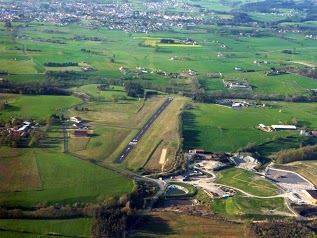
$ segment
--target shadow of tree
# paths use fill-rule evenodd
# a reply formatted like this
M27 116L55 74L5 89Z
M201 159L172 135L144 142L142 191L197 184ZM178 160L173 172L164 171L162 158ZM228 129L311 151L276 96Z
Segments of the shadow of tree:
M139 238L158 237L164 237L168 235L171 235L176 234L175 233L166 220L165 220L158 216L154 215L146 215L143 219L141 223L137 225L137 227L133 230L129 236L129 237L134 238Z
M197 126L197 116L193 113L189 111L185 111L183 114L183 125L184 149L187 150L196 148L200 146L200 131L194 128L198 127Z

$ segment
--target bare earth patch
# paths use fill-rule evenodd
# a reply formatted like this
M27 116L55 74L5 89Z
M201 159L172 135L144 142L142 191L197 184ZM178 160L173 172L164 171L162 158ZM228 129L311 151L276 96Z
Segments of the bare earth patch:
M165 162L167 151L167 149L165 148L163 149L162 150L162 151L159 163L161 165L163 165Z

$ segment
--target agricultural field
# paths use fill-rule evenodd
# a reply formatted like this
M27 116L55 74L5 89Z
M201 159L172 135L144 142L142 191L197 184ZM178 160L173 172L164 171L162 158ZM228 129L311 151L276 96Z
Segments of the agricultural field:
M5 78L16 81L42 80L44 71L74 70L86 74L81 68L84 64L94 69L88 74L98 76L105 76L116 80L124 75L118 71L120 67L135 70L136 67L143 67L148 71L162 70L167 72L182 73L188 69L192 69L198 72L198 78L204 82L204 86L207 91L219 90L225 90L220 80L206 80L206 73L222 73L225 79L244 77L248 79L254 88L254 93L287 94L308 94L307 89L315 88L316 83L309 79L294 75L284 75L269 77L263 74L272 67L278 68L282 65L298 65L298 61L311 66L317 59L313 53L314 41L290 34L287 39L276 37L250 37L240 36L238 40L234 35L213 33L220 30L216 27L209 27L210 34L205 31L198 31L192 34L180 29L172 33L168 32L155 32L147 35L140 33L127 34L120 31L111 31L102 28L90 29L84 26L73 25L67 26L56 26L50 23L29 22L27 27L20 27L18 33L24 37L15 41L19 43L12 42L8 32L0 32L8 45L2 49L4 54L0 58L3 62L3 70L19 69L12 75L5 76ZM170 86L170 80L161 75L145 74L140 77L147 83L158 86ZM160 39L175 39L177 44L187 38L191 38L200 45L170 44L159 44ZM43 65L49 62L59 63L76 62L81 66L63 67L47 67ZM240 67L258 71L253 73L243 73L232 70L236 67ZM290 50L296 49L296 54L286 55L280 52L285 49L286 44ZM86 37L90 36L98 37L100 41L85 40L77 39L79 35ZM182 79L177 79L178 84L183 85L186 89L190 89L190 85ZM15 47L22 48L22 46L33 51L11 50ZM269 62L259 65L252 63L256 60ZM230 56L223 58L217 56L218 52ZM52 39L60 41L64 43L51 43ZM159 50L155 50L156 45L160 46ZM20 26L25 23L15 23ZM19 77L23 73L26 77ZM175 60L171 63L172 58L180 60ZM142 43L149 46L144 47Z
M77 218L79 219L53 220L37 220L9 219L0 219L0 236L3 237L53 237L57 236L66 237L91 237L91 219L87 218Z
M275 185L271 182L263 178L248 171L236 168L226 170L222 171L217 174L218 176L217 183L234 187L242 190L252 195L265 197L269 196L273 196L279 194L280 188Z
M299 132L283 131L267 133L257 130L256 126L261 123L266 125L283 124L292 124L292 118L297 118L299 126L305 126L313 129L317 128L316 112L316 103L297 103L275 102L269 102L271 108L265 108L249 107L242 110L234 110L230 107L223 106L215 104L208 104L194 103L195 110L185 110L183 116L184 124L183 128L184 138L184 149L200 148L209 151L220 151L233 152L253 141L258 145L266 142L299 134Z
M76 104L82 103L82 99L72 96L56 96L40 95L36 96L22 95L17 95L17 96L8 100L9 106L5 110L1 111L1 118L6 120L12 116L20 117L27 119L31 118L38 119L43 119L50 116L52 114L61 114L63 108L69 107Z
M199 216L192 216L170 212L152 212L144 219L146 219L143 223L136 227L136 230L132 232L131 237L135 238L148 237L165 237L176 238L180 237L184 238L189 237L209 237L212 233L212 237L230 237L234 238L243 237L247 237L248 231L247 227L242 224L235 224L227 222L214 220L214 219L198 217Z
M57 203L63 205L77 203L100 202L109 196L120 197L122 193L127 193L131 191L133 187L132 180L116 173L97 166L85 161L82 161L65 154L53 152L46 152L39 149L24 149L20 156L15 156L15 160L9 162L13 167L16 165L22 167L22 172L28 169L28 174L23 174L16 171L1 175L2 181L9 183L14 188L18 188L14 191L0 192L0 203L8 207L30 207L39 204L53 204ZM5 158L1 158L1 165L4 166L6 162ZM24 153L29 153L33 156L30 156Z

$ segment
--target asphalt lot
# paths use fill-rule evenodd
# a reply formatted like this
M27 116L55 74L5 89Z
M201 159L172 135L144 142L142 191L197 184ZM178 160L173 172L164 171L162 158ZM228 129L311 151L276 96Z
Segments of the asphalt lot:
M288 171L278 170L273 169L269 168L267 171L266 176L272 180L276 181L278 183L298 184L308 184L307 180L299 176L296 173Z
M139 131L135 137L132 140L124 149L119 156L115 162L115 163L119 164L123 162L124 160L135 146L136 146L138 142L159 116L171 102L172 102L173 98L169 97L163 104L153 115L147 122Z

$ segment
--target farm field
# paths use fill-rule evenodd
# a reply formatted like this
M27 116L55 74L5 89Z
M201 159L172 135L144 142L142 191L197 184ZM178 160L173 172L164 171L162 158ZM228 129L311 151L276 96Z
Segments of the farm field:
M226 185L238 188L248 193L253 195L266 197L267 196L273 196L279 194L280 188L275 185L271 182L267 180L262 178L259 176L245 170L239 169L237 168L233 168L222 171L217 174L218 176L217 183Z
M0 165L0 169L2 172L0 176L0 192L16 192L41 190L43 189L35 155L33 150L28 151L24 153L21 150L17 149L1 148Z
M46 95L30 96L23 95L23 96L18 95L15 99L11 99L8 101L9 107L1 112L1 118L6 120L12 116L16 116L21 117L25 119L34 118L39 119L43 119L50 116L52 114L61 114L63 108L71 106L77 104L82 103L82 99L72 96L50 96Z
M13 64L20 64L18 74L24 74L25 78L10 75L4 77L16 81L27 81L42 78L44 70L69 70L82 71L81 67L43 67L49 61L62 63L73 62L75 58L77 63L89 65L97 71L88 72L90 75L101 76L107 75L108 78L117 79L124 75L118 71L120 67L131 69L141 66L150 71L160 70L181 73L189 69L193 69L198 72L198 78L205 82L204 88L208 91L219 90L225 90L219 80L206 80L206 73L222 73L226 79L243 77L247 78L254 87L254 93L286 94L310 94L306 89L316 88L316 83L309 79L294 75L285 75L270 77L265 76L264 72L273 67L278 68L282 64L293 65L297 62L303 62L309 64L317 60L313 52L313 41L294 35L287 36L294 39L295 43L289 40L271 36L265 37L247 37L241 36L238 41L232 35L214 33L221 28L209 27L212 34L207 34L206 30L198 31L191 35L188 31L180 30L173 32L155 32L147 35L140 33L127 34L120 31L110 31L104 28L90 29L83 26L74 25L58 27L50 23L29 22L28 27L19 27L19 34L24 35L23 39L18 39L16 43L12 42L7 32L0 32L0 37L6 40L9 47L2 48L4 55L0 57L0 61L4 60L4 70L10 70L17 67ZM198 42L199 46L178 45L182 47L171 47L171 44L161 44L159 51L155 51L155 45L159 39L165 38L179 41L189 37ZM166 87L170 85L170 80L160 75L145 74L140 77L147 84ZM73 40L76 35L99 37L100 41L84 40ZM296 50L296 54L290 56L280 53L286 46ZM232 69L239 67L256 70L254 73L241 73ZM21 48L22 44L25 48L39 51L28 51L26 56L22 50L12 50L13 46ZM177 79L178 84L183 84L186 89L190 89L190 85L182 79ZM269 61L267 65L257 65L252 62L256 60ZM47 42L53 38L62 40L64 44ZM153 46L149 47L137 46L144 41ZM218 52L231 56L226 58L217 57ZM170 58L178 58L183 60L175 60L171 63ZM13 56L18 57L22 60L15 61ZM20 26L25 23L15 23ZM223 44L227 48L220 48ZM89 50L87 54L83 49Z
M107 196L119 197L121 194L131 192L133 185L132 180L116 173L97 166L85 161L79 160L65 154L51 152L47 152L37 149L24 149L31 152L35 158L38 168L33 174L27 177L27 182L19 178L20 174L16 173L16 177L12 178L12 174L2 175L2 179L12 184L16 187L21 187L23 184L24 190L20 192L0 192L0 203L8 207L30 207L39 204L72 204L78 202L82 203L103 201ZM42 187L40 190L34 190L34 183L38 183L37 176L40 176ZM22 159L17 156L15 161L19 164ZM28 155L26 159L30 160L33 158ZM27 152L23 151L22 155ZM28 192L25 188L29 188Z
M130 99L134 99L130 97L127 97L123 86L119 86L111 85L110 87L111 89L105 91L101 91L96 87L100 85L101 84L87 84L89 85L84 85L79 87L75 87L68 89L71 91L86 93L87 94L98 99L106 101L113 101L113 96L115 95L121 97L129 98Z
M269 102L272 108L261 108L249 107L242 110L234 110L230 107L223 106L215 104L206 104L194 103L195 110L185 110L183 116L184 124L183 128L184 138L184 149L200 148L209 151L220 151L233 152L251 142L258 144L278 139L276 137L282 138L299 134L299 132L283 131L268 133L260 131L255 128L258 124L262 123L266 125L283 124L292 124L292 117L297 118L299 126L307 126L313 129L317 127L317 119L315 111L317 103L296 103L274 102Z
M254 93L276 94L291 95L310 95L310 89L315 88L317 84L316 80L314 80L295 75L289 74L273 76L266 76L264 71L260 72L248 73L229 73L224 75L225 79L247 79L251 86L254 87Z
M47 220L40 220L38 219L34 220L12 219L0 219L0 236L3 237L54 237L58 235L60 237L91 237L91 219L87 218L77 218L79 219Z
M213 237L217 238L224 237L231 237L233 238L244 237L248 234L248 230L245 225L241 224L235 224L227 222L214 220L209 218L205 218L170 212L151 212L146 218L142 225L137 226L135 231L130 236L134 238L156 237L181 238L192 237L210 237L211 233Z

